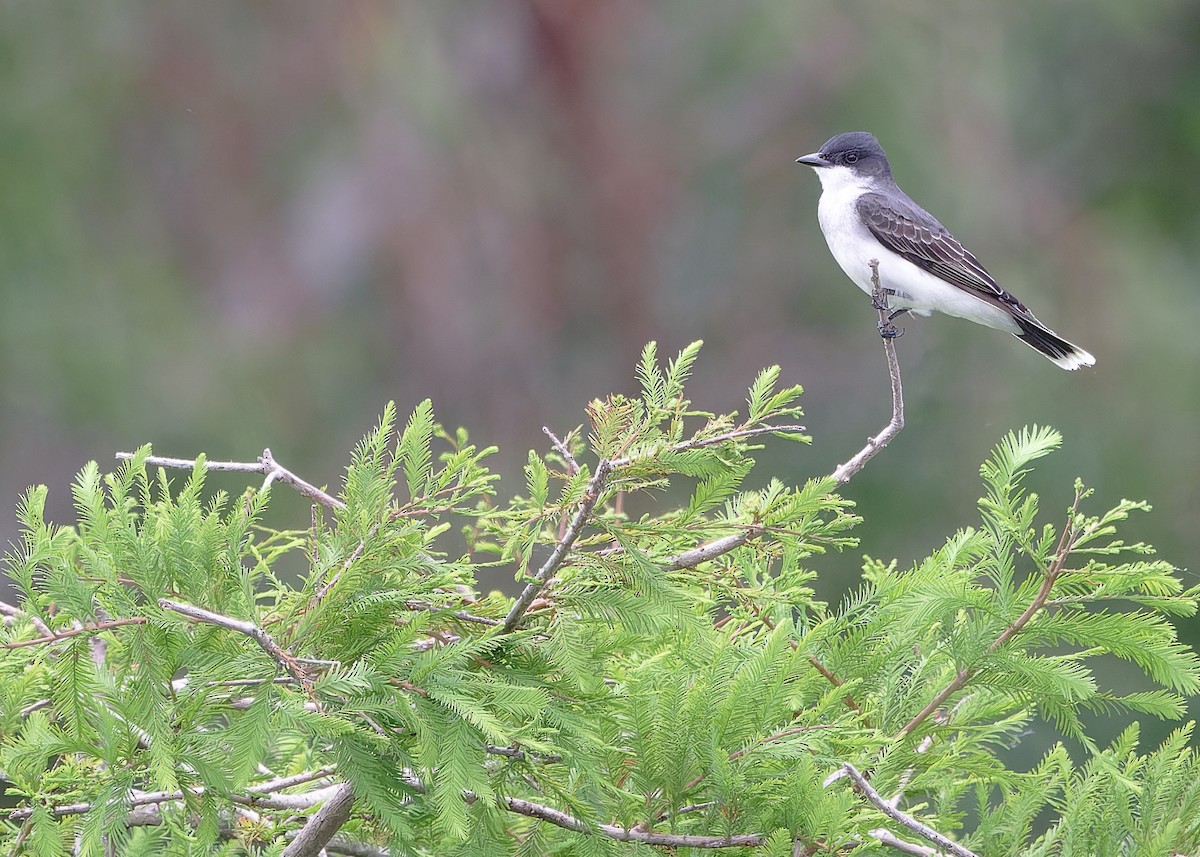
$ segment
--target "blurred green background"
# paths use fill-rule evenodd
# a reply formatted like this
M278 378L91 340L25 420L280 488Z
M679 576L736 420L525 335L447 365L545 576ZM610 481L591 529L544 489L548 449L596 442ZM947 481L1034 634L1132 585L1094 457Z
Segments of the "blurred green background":
M515 476L546 424L563 432L580 423L589 398L633 388L633 362L649 338L665 353L704 338L692 400L711 411L737 408L758 368L780 362L786 383L803 383L813 448L770 443L762 469L794 482L832 470L887 420L891 401L872 309L830 258L816 223L817 179L792 161L840 130L871 129L887 148L899 183L939 216L1045 322L1098 356L1095 370L1066 374L1009 336L945 317L911 321L899 346L909 408L904 433L846 489L865 517L862 551L910 564L976 517L977 465L1006 430L1035 422L1059 427L1067 443L1034 477L1048 520L1060 521L1076 474L1098 489L1100 501L1144 497L1157 507L1130 530L1187 570L1200 546L1200 289L1200 5L1192 0L898 3L694 0L489 0L77 3L5 3L0 39L0 498L0 536L16 536L12 505L28 483L49 483L56 517L70 520L68 483L81 464L151 440L160 454L252 459L265 447L308 480L337 485L350 448L392 398L403 412L430 396L440 419L502 449L494 466ZM858 571L854 553L822 560L821 594L835 599ZM305 504L291 499L288 525L305 525Z

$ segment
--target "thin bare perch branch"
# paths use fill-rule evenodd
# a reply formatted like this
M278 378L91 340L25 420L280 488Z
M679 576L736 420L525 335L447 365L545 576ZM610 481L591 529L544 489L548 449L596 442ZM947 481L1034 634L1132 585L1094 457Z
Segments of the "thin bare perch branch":
M574 515L565 532L548 558L516 600L505 619L502 628L504 633L511 632L550 578L562 564L587 522L613 467L607 459L602 459L597 463L596 470L586 488Z
M844 484L859 471L900 432L904 425L904 413L903 396L900 372L895 346L896 331L891 322L887 294L880 284L878 260L872 259L869 264L872 270L873 303L879 314L879 328L890 375L893 410L890 422L876 435L868 440L866 446L845 463L837 467L832 474L839 484Z
M315 857L322 852L328 842L349 819L355 800L353 786L347 782L338 787L333 795L308 821L297 836L288 845L283 852L283 857Z
M160 597L158 603L160 607L180 614L192 620L215 625L243 634L254 640L273 661L296 680L307 686L309 682L309 678L295 659L282 649L264 629L249 621L236 619L188 604Z
M279 481L289 485L302 495L333 509L345 509L345 503L301 478L275 461L268 447L256 462L204 461L205 470L227 472L257 473L265 475L264 488L274 481ZM197 460L156 456L148 456L144 461L148 465L177 469L194 469ZM134 458L134 453L118 452L115 457L119 460L130 460Z
M868 799L875 807L901 825L956 857L979 857L975 853L964 847L915 818L894 807L875 790L867 778L850 763L846 761L841 768L854 784L856 789Z

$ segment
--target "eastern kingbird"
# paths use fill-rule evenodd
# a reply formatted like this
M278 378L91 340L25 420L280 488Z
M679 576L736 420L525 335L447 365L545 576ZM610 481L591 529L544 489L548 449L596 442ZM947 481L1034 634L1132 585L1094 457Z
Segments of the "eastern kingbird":
M869 261L877 259L880 282L895 309L926 316L935 310L1011 333L1067 371L1095 364L1095 357L1046 328L1017 298L997 284L984 267L940 222L913 201L894 181L885 153L874 136L862 131L840 134L827 141L818 152L798 158L797 162L814 168L823 188L818 207L818 221L834 258L853 282L870 295L873 291Z

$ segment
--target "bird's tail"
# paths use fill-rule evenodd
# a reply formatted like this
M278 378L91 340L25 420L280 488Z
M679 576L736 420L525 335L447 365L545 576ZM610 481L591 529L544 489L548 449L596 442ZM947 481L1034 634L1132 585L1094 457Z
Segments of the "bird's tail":
M1057 365L1066 370L1074 370L1095 364L1095 357L1083 349L1067 341L1035 320L1022 317L1014 314L1013 318L1021 329L1015 336L1045 356Z

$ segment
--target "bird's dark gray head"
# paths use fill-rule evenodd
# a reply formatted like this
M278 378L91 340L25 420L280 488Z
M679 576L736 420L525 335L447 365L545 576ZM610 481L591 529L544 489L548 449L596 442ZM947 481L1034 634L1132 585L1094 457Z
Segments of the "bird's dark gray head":
M865 176L890 176L890 169L886 155L876 138L863 130L836 135L824 143L818 152L798 158L797 162L819 169L831 167L846 167L854 173Z

